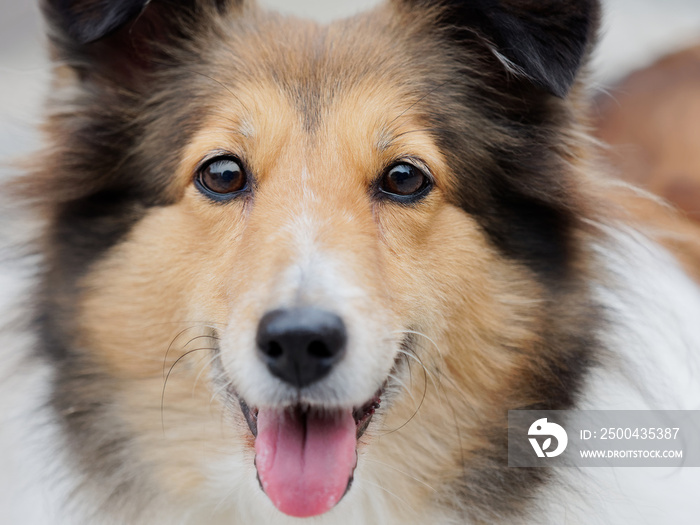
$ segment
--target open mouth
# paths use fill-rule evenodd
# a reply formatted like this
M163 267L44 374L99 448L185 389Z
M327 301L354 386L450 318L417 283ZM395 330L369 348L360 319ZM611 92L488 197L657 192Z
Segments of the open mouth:
M249 406L239 397L240 406L255 440L256 466L261 486L275 506L286 514L297 517L311 517L327 512L339 502L350 487L357 462L357 441L366 430L375 411L380 405L381 388L370 400L361 407L344 409L325 409L294 406L283 409L259 409Z

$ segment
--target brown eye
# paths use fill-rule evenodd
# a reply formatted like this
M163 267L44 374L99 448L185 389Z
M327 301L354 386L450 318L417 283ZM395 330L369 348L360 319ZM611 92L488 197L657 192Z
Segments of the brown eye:
M206 163L203 167L199 169L195 181L197 186L205 195L216 200L221 200L230 199L248 187L248 177L240 162L235 157L217 157Z
M430 188L431 184L431 180L418 168L409 163L401 163L393 166L384 174L380 182L379 189L390 197L400 197L396 200L407 201L413 201L425 195Z

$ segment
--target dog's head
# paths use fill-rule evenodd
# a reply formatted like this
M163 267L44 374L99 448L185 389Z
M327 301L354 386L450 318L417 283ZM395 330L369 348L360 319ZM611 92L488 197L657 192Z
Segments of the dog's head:
M583 280L586 260L579 246L583 206L578 179L580 146L576 110L582 91L575 81L597 23L597 1L394 1L372 12L325 27L264 12L244 1L206 0L48 0L44 3L57 65L48 130L50 146L28 187L41 195L51 219L45 246L47 269L41 308L46 350L58 362L55 401L86 473L105 485L128 488L134 510L155 498L215 511L269 506L256 480L279 511L296 516L320 515L339 503L355 474L357 487L347 498L356 508L386 497L374 484L406 497L410 505L387 501L397 514L428 509L433 501L487 515L489 509L521 506L537 474L503 470L505 410L520 407L564 408L572 401L588 354L590 310Z

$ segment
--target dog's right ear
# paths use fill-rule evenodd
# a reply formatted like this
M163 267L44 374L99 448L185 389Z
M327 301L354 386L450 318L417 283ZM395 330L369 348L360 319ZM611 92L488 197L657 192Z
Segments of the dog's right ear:
M246 0L42 0L42 9L47 22L54 59L73 68L82 80L92 80L102 84L106 82L115 83L124 88L135 88L166 58L170 47L192 38L200 27L215 23L215 17L221 17L227 10L240 7Z
M99 40L118 28L135 19L145 8L150 0L121 0L117 1L105 0L47 0L44 4L44 9L48 19L53 22L78 44L87 44Z

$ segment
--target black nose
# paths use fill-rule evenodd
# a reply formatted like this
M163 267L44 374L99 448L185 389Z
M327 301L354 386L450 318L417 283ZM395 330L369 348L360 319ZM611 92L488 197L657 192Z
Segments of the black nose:
M272 374L290 384L300 388L319 380L329 373L332 368L344 355L347 336L345 326L340 317L328 311L307 307L275 310L264 315L259 323L256 340L259 354Z

